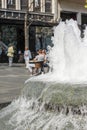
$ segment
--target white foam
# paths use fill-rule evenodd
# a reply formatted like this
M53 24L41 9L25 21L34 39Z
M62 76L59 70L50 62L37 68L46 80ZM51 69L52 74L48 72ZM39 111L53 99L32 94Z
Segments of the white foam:
M81 39L80 34L81 33L78 26L77 22L71 19L71 20L64 22L60 22L60 23L56 28L55 26L54 33L54 37L52 37L52 39L54 46L51 50L49 55L50 59L50 66L54 67L53 68L53 72L49 73L51 74L45 74L47 75L43 76L34 77L33 80L39 80L48 81L65 82L69 82L74 83L78 82L87 83L87 49L86 43L87 39L87 27L86 30L84 32L84 39Z

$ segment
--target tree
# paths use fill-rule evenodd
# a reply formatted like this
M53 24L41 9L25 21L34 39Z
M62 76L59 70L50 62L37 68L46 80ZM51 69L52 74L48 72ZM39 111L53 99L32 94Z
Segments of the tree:
M25 35L25 48L29 48L29 26L30 26L28 17L29 13L29 9L30 9L33 3L34 2L31 2L30 7L28 3L27 6L28 4L25 16L25 21L24 25Z
M34 22L32 21L37 21L34 19L29 18L29 14L30 12L29 11L32 7L33 4L37 10L38 6L39 8L40 0L35 0L35 3L33 0L30 4L30 7L28 3L27 6L28 4L25 16L25 21L24 25L25 31L25 47L29 48L29 29L30 25ZM44 4L43 6L45 6ZM38 19L37 20L38 22Z

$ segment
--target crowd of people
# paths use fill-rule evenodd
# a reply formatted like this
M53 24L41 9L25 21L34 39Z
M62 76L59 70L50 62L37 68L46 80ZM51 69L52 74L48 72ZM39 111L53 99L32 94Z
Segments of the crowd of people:
M30 50L27 48L29 47L25 47L25 50L23 55L20 54L22 54L20 49L18 52L18 62L21 62L23 59L25 63L25 66L31 74L36 73L40 73L38 74L42 73L46 73L44 71L44 67L47 67L49 72L49 61L48 57L47 52L45 49L41 49L37 50L36 55L35 55L33 59L33 57ZM8 58L9 66L10 68L12 65L13 61L15 52L13 44L9 44L7 51L7 54L6 54ZM0 58L2 54L2 48L0 48Z
M41 49L37 50L37 53L35 57L34 58L33 60L31 54L30 50L27 49L29 48L25 48L24 56L26 68L28 69L31 74L35 73L36 74L44 73L44 67L48 67L49 70L48 59L48 58L46 54L46 50L44 48L43 50Z

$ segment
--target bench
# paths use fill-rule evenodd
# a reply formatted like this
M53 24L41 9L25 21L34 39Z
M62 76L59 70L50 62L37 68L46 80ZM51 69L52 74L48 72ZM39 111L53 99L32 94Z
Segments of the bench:
M32 67L32 73L33 75L35 70L36 72L35 71L36 75L38 72L38 74L42 72L41 71L43 67L43 61L35 61L33 60L28 63L33 64L35 64L35 67Z

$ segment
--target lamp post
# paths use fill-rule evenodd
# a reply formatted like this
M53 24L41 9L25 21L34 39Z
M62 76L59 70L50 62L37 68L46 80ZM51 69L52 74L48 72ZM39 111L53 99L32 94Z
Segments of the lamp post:
M24 28L25 32L25 48L29 48L29 32L28 19L28 13L26 13L25 16Z
M87 8L87 0L85 2L85 3L84 7Z
M26 12L25 17L25 25L24 23L25 27L24 25L25 31L25 48L28 48L29 50L29 28L33 22L34 21L30 21L28 18L28 14Z

